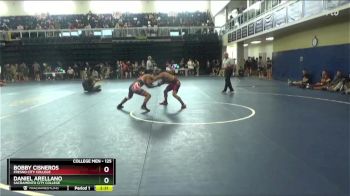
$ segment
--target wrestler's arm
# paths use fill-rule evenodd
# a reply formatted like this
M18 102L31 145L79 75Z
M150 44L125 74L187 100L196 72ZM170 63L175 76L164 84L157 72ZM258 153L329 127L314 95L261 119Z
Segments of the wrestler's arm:
M153 81L155 81L154 78L146 78L145 81L145 86L148 88L152 88L157 87L157 85L153 85Z
M160 79L161 79L162 76L161 73L159 74L158 75L153 77L154 81L156 81Z
M154 88L159 86L157 85L153 85L153 83L150 84L146 83L145 82L145 86L148 88Z
M158 75L154 77L154 81L160 80L157 84L156 86L162 86L160 85L164 84L163 75L165 74L162 73L158 74Z

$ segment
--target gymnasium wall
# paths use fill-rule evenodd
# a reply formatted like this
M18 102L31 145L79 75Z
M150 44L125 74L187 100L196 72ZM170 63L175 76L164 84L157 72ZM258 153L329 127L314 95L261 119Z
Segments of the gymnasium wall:
M286 35L279 37L275 37L274 44L274 52L286 51L291 50L306 48L312 48L311 42L314 36L318 37L319 42L319 46L324 46L337 45L341 44L350 43L349 32L350 24L350 20L327 25L317 24L318 26L291 33L291 34Z
M348 19L347 21L339 22L325 25L319 24L286 35L275 37L273 45L273 78L280 80L287 80L288 78L295 79L300 79L301 71L304 68L312 74L314 82L320 80L320 74L323 69L329 70L333 77L336 70L340 70L346 74L350 74L350 64L349 60L350 48L349 27L350 23ZM315 36L319 39L319 43L317 47L312 47L312 40Z
M45 62L51 64L55 64L59 61L64 64L69 65L75 62L83 62L87 61L91 64L109 61L108 62L113 63L117 60L127 60L136 61L146 60L150 54L160 66L164 66L165 62L168 61L175 60L178 64L182 57L183 59L194 58L198 59L201 65L205 65L206 60L220 59L221 51L221 45L219 41L188 41L181 40L177 41L137 42L130 43L126 42L120 43L100 43L88 42L72 43L72 41L61 42L60 44L43 42L28 44L29 43L14 42L7 44L6 47L0 48L0 50L2 57L0 64L26 62L27 64L31 64L35 61L41 63Z
M209 4L211 14L214 16L218 14L230 1L228 0L210 0L210 4L209 2L210 6Z
M263 52L266 53L266 57L272 58L273 48L274 50L273 46L274 46L272 41L263 41L262 43L258 44L250 44L246 47L245 48L244 58L246 59L249 57L255 57L255 58L259 57L259 53Z
M237 59L237 49L238 51L237 47L237 43L233 43L235 44L231 44L226 47L226 52L228 53L229 57L230 58Z

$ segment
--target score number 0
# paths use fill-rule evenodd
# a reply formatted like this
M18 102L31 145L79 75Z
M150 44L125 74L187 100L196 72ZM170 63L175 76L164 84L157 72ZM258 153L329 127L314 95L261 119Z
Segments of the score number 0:
M109 167L107 166L105 166L103 170L106 174L107 173L109 172ZM109 183L109 178L107 177L104 178L104 183L107 184Z

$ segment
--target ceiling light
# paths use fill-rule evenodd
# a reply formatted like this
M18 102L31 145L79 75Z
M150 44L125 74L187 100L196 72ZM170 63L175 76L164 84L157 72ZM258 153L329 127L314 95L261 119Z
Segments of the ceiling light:
M260 44L262 42L260 41L252 41L251 44Z
M266 39L267 41L271 41L274 40L274 37L267 37Z

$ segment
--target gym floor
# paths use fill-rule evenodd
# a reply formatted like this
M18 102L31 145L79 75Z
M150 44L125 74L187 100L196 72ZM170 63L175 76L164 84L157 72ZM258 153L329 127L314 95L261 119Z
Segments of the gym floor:
M157 104L162 101L164 85L158 88L146 89L153 95L148 106L152 111L144 114L140 107L144 98L137 95L125 104L124 110L120 111L115 107L127 94L131 80L102 81L102 92L91 94L84 93L80 81L53 81L10 84L1 88L1 195L24 195L6 190L6 158L74 158L78 157L117 158L117 181L113 192L104 195L209 195L272 196L349 195L349 113L350 105L349 96L321 91L306 90L287 86L286 82L260 80L253 78L232 78L235 94L221 94L225 79L214 77L199 77L195 78L180 78L182 84L179 93L188 108L180 111L180 105L169 93L169 105L165 107ZM41 192L47 195L96 195L96 192Z

